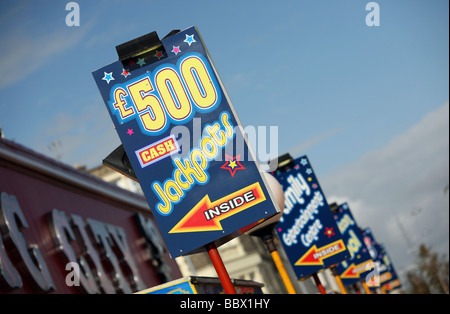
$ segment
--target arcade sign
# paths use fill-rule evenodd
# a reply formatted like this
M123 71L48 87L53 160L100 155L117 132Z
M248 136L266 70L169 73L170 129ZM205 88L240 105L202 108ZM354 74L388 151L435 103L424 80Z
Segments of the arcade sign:
M172 258L182 255L199 252L206 245L213 242L219 245L247 231L251 227L268 219L280 211L273 201L264 179L261 175L254 155L248 145L243 129L196 27L174 33L158 42L154 47L135 56L131 55L95 71L93 75L136 176L153 213ZM193 130L200 120L201 132Z
M345 260L349 255L339 230L334 220L324 194L314 173L313 169L306 155L295 160L292 166L277 170L274 174L283 187L285 200L285 207L279 223L276 228L282 244L298 278L303 278Z
M350 258L347 260L337 265L337 270L344 285L349 285L366 278L366 277L374 268L374 263L369 251L364 241L364 239L359 227L354 218L347 203L340 204L334 213L334 218L343 237L346 246L350 254Z

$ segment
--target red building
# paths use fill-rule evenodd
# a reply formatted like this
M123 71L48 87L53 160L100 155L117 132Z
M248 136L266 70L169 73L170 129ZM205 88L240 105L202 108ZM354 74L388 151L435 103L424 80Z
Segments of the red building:
M9 293L130 293L154 286L181 277L176 263L168 255L145 198L105 182L85 172L71 167L46 157L8 140L0 138L0 294Z

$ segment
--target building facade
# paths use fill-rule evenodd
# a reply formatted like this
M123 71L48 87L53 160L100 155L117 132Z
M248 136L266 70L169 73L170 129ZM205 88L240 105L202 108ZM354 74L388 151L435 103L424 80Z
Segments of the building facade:
M13 142L0 138L0 294L15 293L131 293L182 277L178 266L168 255L145 198L99 179L85 172L63 164L39 154Z

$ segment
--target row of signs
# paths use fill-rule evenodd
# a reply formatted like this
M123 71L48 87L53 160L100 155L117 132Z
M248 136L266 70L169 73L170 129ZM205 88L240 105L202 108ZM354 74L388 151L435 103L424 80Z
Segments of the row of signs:
M330 209L307 155L294 160L291 164L280 169L273 173L283 187L285 199L285 206L282 217L276 228L279 237L298 279L305 278L326 268L335 267L344 285L350 285L364 279L369 287L377 288L381 285L388 290L398 287L399 283L391 262L383 246L377 243L369 229L361 230L351 212L348 204L345 203Z
M245 232L280 212L260 172L256 159L248 145L243 129L196 27L191 27L183 31L175 32L160 41L160 45L150 53L137 52L92 73L134 171L157 222L162 235L172 257L195 253L201 250L209 243L221 244ZM346 285L358 280L374 269L375 256L371 256L360 230L346 203L332 213L307 156L296 159L293 167L279 170L274 174L284 188L285 200L284 212L276 229L298 278L304 278L325 268L335 266ZM194 131L194 119L202 124L201 135ZM177 132L180 126L190 132Z

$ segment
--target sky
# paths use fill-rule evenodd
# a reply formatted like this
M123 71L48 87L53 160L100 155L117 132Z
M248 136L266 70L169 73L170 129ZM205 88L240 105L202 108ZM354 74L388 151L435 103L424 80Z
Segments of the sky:
M276 145L270 146L270 153L276 156L288 152L294 157L308 155L329 203L347 201L360 227L371 227L376 239L385 245L397 268L402 272L414 268L413 256L418 245L424 242L448 257L449 233L449 2L445 0L401 0L377 1L379 23L373 27L375 10L367 7L369 0L219 1L79 0L79 26L67 26L66 17L74 11L65 9L69 1L58 0L18 1L0 0L0 126L5 137L65 163L95 168L120 142L91 73L118 59L115 46L154 31L162 38L172 30L197 26L242 124L266 131L276 130Z

